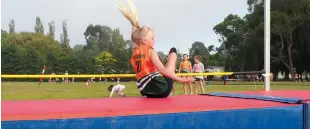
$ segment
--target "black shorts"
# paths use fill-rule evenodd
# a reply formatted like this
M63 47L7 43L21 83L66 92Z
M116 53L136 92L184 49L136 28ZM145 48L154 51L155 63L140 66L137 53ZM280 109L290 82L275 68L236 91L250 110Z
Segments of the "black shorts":
M195 81L203 81L203 79L201 78L194 78Z
M165 98L169 96L172 90L173 86L173 80L166 77L160 76L156 76L150 80L148 83L140 93L144 96L147 96L149 98Z

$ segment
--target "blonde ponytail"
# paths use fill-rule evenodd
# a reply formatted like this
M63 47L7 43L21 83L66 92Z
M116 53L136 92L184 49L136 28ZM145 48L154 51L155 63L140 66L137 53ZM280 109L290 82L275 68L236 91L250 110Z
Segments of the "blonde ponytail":
M152 28L150 27L144 27L140 26L138 19L136 7L133 1L131 0L127 0L127 7L125 7L119 4L117 4L117 7L125 17L128 21L129 20L132 25L132 26L136 27L133 31L131 37L133 42L132 43L132 48L136 47L138 44L138 47L141 43L141 39L145 38L152 30Z
M139 22L138 19L136 7L133 1L131 0L127 0L127 7L121 6L123 5L117 4L116 6L121 12L124 15L127 20L129 20L132 25L138 28L140 28Z

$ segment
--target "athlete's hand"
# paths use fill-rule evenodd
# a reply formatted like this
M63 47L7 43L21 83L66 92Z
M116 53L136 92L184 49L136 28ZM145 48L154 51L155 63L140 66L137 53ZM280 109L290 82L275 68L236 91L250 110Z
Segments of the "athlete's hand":
M191 83L195 80L193 79L195 78L191 77L187 79L189 84L190 83Z
M182 83L189 83L193 82L193 78L184 78L182 81Z

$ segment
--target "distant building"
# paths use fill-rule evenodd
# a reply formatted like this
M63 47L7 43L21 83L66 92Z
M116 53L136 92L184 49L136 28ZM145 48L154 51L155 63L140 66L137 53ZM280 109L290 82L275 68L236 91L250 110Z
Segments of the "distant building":
M216 72L224 72L225 71L225 67L223 66L209 66L207 67L206 67L205 71L208 72L213 72L211 73ZM214 76L214 78L212 79L219 80L220 80L222 76Z
M224 72L225 70L225 66L208 66L205 70L205 71L210 72Z

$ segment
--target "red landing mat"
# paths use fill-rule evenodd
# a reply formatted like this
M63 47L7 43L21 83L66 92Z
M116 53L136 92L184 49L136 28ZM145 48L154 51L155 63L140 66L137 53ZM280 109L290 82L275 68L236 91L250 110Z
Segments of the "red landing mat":
M256 108L280 106L295 106L295 104L288 104L258 100L242 99L209 96L197 95L189 95L187 96L174 96L163 99L134 98L117 98L91 99L69 100L46 100L38 101L40 100L30 101L2 101L2 120L35 120L44 119L67 118L75 118L98 117L119 116L153 114L171 113L186 112L192 112L216 110L242 109L249 108ZM286 96L298 97L301 93L306 96L310 96L310 92L298 91L294 91L295 95L291 94ZM271 92L267 95L282 95L281 91L277 92ZM245 93L255 94L256 92L246 92ZM264 92L257 92L256 94L261 94Z

